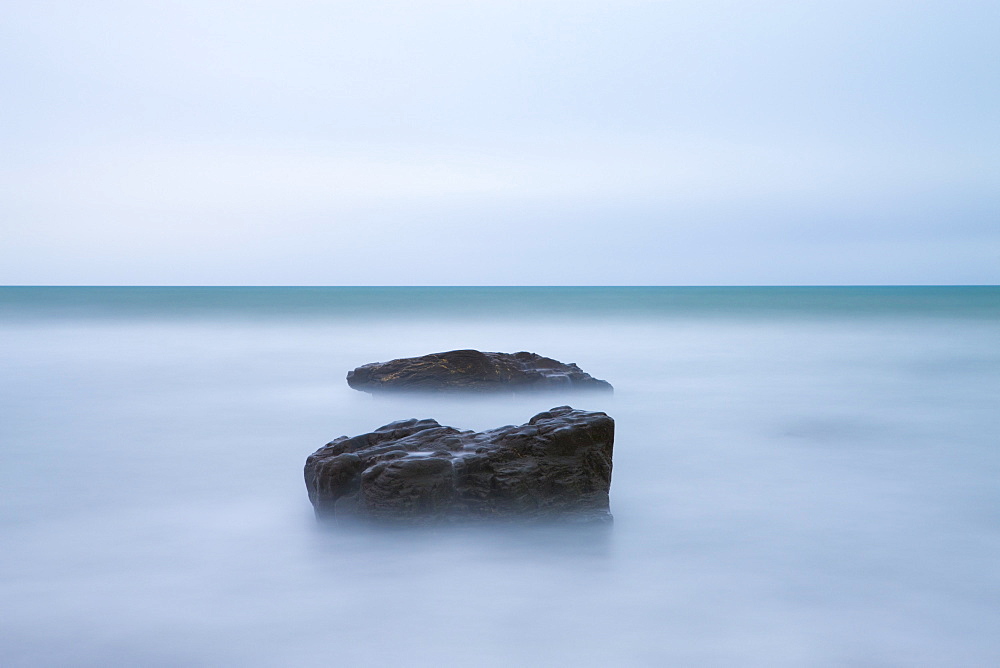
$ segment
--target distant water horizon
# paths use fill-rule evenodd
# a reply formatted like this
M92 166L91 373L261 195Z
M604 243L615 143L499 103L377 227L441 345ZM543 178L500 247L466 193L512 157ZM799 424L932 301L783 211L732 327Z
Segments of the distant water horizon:
M765 316L790 313L877 315L888 314L953 315L991 317L1000 316L1000 286L968 286L462 286L350 287L324 286L0 286L0 309L13 309L12 314L46 316L63 314L105 316L195 316L202 314L252 315L257 309L266 309L271 314L297 317L383 313L448 316L457 303L471 310L505 316L526 312L562 316L583 310L602 315L666 316L692 314L754 315Z
M0 286L0 528L6 537L0 560L0 666L239 666L338 665L603 666L1000 666L1000 569L1000 541L1000 286L540 287L108 287ZM476 431L525 422L533 415L563 404L608 413L617 421L610 502L614 525L599 534L569 527L442 529L399 532L330 529L315 522L301 473L306 456L327 442L413 416ZM346 372L364 363L465 348L502 352L531 351L573 364L615 386L614 395L552 395L461 400L453 397L372 397L347 387Z

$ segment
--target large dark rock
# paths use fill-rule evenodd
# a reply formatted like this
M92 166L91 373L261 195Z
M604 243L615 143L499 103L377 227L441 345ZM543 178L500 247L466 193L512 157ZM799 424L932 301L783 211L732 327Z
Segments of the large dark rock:
M397 421L364 435L336 439L306 458L305 481L317 518L359 519L394 522L421 523L493 518L531 520L554 518L562 520L609 520L609 492L612 470L614 420L602 412L589 412L561 406L535 416L525 425L503 427L479 433L443 426L431 419Z
M390 391L469 392L512 392L519 393L561 389L612 391L611 383L596 379L584 372L575 364L567 364L529 352L508 353L482 352L474 350L458 350L410 358L397 359L388 362L367 364L350 371L347 376L348 385L355 389L372 393Z

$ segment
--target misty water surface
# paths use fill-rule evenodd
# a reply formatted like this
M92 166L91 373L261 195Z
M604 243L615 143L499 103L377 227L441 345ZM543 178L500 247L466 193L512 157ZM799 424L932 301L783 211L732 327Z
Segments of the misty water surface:
M9 666L569 665L842 666L978 666L998 663L1000 508L997 404L1000 397L998 292L730 291L447 291L360 293L347 291L207 293L15 292L8 288L0 301L0 520L5 538L0 561L0 665ZM608 412L617 422L610 528L482 527L403 531L333 530L315 525L301 476L305 456L334 437L361 433L397 419L428 416L458 428L481 429L525 422L534 414L559 404ZM529 350L570 362L616 385L614 397L589 394L465 400L438 397L374 398L347 388L345 371L367 362L466 347L492 351Z

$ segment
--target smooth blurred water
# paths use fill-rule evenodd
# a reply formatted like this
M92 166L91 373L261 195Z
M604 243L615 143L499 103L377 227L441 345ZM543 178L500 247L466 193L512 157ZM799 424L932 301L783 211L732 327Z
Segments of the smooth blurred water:
M0 666L515 666L983 666L1000 664L1000 290L993 288L561 288L535 289L2 288L0 297ZM477 528L404 531L332 530L315 525L300 473L306 456L325 442L407 417L432 417L456 427L480 429L523 422L538 412L562 403L610 413L617 422L611 529ZM616 386L615 396L562 395L513 399L372 398L346 387L346 370L367 362L468 347L492 351L529 350L572 363Z

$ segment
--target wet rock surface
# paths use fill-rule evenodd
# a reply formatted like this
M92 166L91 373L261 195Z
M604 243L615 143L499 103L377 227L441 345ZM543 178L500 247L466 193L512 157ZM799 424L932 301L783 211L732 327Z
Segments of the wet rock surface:
M580 369L576 364L567 364L529 352L508 353L482 352L475 350L457 350L410 358L397 359L388 362L367 364L350 371L347 376L349 387L371 393L402 391L447 392L508 392L521 393L556 390L592 390L608 392L614 391L610 383L594 378Z
M561 406L534 416L525 424L479 432L458 430L429 419L397 421L360 436L338 438L307 457L304 482L318 518L415 524L482 519L608 521L614 430L614 420L602 412L589 412Z

